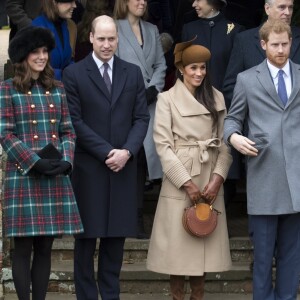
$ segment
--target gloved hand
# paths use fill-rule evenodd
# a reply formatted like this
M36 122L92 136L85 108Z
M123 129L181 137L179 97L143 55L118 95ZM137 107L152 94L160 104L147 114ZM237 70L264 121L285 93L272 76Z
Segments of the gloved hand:
M151 86L146 89L146 93L147 105L149 105L156 101L158 93L158 92L155 86Z
M45 175L45 173L50 171L54 170L55 166L52 165L53 161L53 159L40 159L34 164L33 169L34 170L40 173ZM58 160L54 160L57 161L58 163Z
M62 161L51 162L53 163L51 163L54 168L51 170L45 172L44 174L50 176L55 176L61 174L66 174L69 169L71 168L71 164L69 162L61 160Z
M201 197L201 192L197 185L191 180L189 180L183 184L183 187L188 195L188 196L193 203L200 199Z
M221 175L214 173L211 179L208 184L204 187L203 191L202 196L206 203L210 204L211 205L215 201L219 191L224 181L223 177Z

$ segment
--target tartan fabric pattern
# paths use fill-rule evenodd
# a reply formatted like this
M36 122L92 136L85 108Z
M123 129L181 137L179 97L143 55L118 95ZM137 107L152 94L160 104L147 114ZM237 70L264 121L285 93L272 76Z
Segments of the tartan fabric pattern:
M37 82L32 88L30 94L23 94L16 91L13 87L11 78L1 83L0 88L0 142L7 155L7 161L3 192L3 223L4 232L7 237L18 236L51 235L74 234L83 232L82 224L69 177L64 175L59 175L55 177L50 177L36 174L31 169L39 157L36 153L51 141L63 155L63 159L72 164L75 144L75 135L69 114L64 88L62 84L47 93Z

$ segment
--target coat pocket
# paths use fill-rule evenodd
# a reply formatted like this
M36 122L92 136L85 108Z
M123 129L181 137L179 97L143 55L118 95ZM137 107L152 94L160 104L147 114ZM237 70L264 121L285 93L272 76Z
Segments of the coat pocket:
M269 145L269 135L266 133L261 133L257 134L253 134L253 135L252 139L250 136L249 139L250 139L255 142L255 143L254 147L258 150L264 149L268 147Z

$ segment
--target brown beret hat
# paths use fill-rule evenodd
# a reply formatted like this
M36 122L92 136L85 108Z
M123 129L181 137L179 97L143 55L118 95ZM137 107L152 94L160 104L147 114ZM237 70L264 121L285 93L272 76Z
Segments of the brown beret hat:
M189 41L176 44L174 51L174 54L175 58L174 63L177 68L184 67L187 65L194 63L206 62L210 59L211 55L210 51L205 47L200 45L194 45L192 44L196 37Z

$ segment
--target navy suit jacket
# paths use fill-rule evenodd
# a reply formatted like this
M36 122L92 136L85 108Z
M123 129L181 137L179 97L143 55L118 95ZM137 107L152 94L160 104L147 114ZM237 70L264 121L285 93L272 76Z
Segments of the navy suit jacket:
M234 87L235 87L237 76L239 73L251 68L261 63L266 57L265 52L262 48L260 44L259 31L260 27L250 29L240 33L236 36L228 65L224 81L223 90L224 98L225 96L226 107L229 108L232 100ZM290 59L295 63L300 64L300 28L298 27L292 26L292 45L290 55Z

